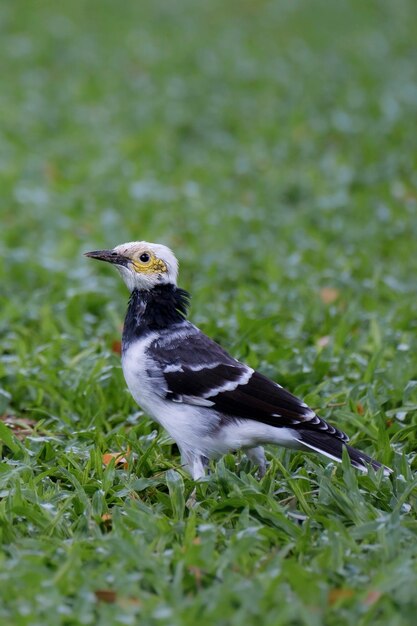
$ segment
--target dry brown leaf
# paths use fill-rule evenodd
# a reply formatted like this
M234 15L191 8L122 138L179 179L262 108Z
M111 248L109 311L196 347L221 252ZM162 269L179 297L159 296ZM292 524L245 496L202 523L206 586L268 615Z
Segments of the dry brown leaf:
M110 513L105 513L101 515L101 525L104 530L111 530L112 526L112 517Z
M326 347L330 342L330 336L326 335L328 336L325 336L318 338L316 342L317 346L317 347L322 348Z
M194 576L195 582L198 588L199 587L201 586L202 575L202 572L200 568L195 566L189 566L188 569L189 573Z
M0 416L0 420L4 422L13 432L16 438L20 440L24 440L28 436L32 434L37 424L36 420L33 420L29 418L25 418L6 413Z
M320 289L320 297L323 303L326 304L330 304L334 302L339 298L340 292L338 289L331 287L324 287Z
M121 354L121 341L119 340L114 340L111 345L111 351L119 355Z
M120 607L125 608L135 607L139 607L143 604L141 602L138 598L130 597L120 597L122 598L118 598L117 602Z
M367 606L371 606L377 602L383 594L380 591L376 590L370 590L364 600L364 604Z
M126 470L128 467L129 450L125 456L123 452L114 452L106 453L102 455L102 461L105 466L109 465L114 458L115 467L121 467Z
M101 589L100 590L96 590L94 593L96 597L97 600L106 603L111 604L115 603L117 599L117 595L115 591L111 590Z
M354 594L354 590L349 588L334 588L329 591L328 598L328 605L332 606L343 601L351 598Z
M44 172L45 176L48 180L53 182L57 181L60 177L60 173L59 169L55 163L53 162L47 162L44 167Z

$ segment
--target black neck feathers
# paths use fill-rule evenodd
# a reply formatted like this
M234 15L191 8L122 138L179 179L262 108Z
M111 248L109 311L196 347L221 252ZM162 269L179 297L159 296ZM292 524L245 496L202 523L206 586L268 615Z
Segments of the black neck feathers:
M157 286L150 290L133 290L130 297L124 324L122 341L124 346L130 343L136 338L140 337L150 331L161 330L186 319L189 305L190 296L188 292L179 288L172 284Z

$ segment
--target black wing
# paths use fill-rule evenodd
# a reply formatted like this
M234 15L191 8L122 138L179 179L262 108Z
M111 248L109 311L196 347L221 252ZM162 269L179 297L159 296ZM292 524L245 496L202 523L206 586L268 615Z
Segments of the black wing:
M159 376L163 376L165 397L171 401L210 407L226 418L235 419L250 419L277 427L287 427L325 432L343 441L349 440L346 435L323 420L303 402L276 383L233 358L217 344L188 322L183 322L174 332L164 333L150 344L147 355L158 365Z

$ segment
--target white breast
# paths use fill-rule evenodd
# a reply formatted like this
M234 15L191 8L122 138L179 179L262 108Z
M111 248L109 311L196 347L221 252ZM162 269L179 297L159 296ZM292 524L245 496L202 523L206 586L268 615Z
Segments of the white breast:
M204 451L207 445L202 444L221 418L213 411L202 413L201 407L169 401L165 399L167 389L159 367L148 357L147 350L151 343L158 337L157 333L152 333L130 345L122 354L122 367L127 385L134 399L148 415L164 427L180 447ZM210 450L206 449L207 455Z
M151 333L129 345L122 353L122 368L127 385L132 395L141 407L155 419L157 419L153 411L155 403L158 398L157 391L163 385L163 379L161 378L159 388L157 380L153 381L152 377L149 374L151 367L146 352L149 346L156 337L156 333ZM162 396L162 388L160 393Z

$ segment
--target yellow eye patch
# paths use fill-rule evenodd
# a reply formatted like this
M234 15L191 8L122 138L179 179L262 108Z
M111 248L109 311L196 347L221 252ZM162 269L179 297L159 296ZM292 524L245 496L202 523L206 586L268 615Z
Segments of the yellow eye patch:
M156 273L162 273L167 272L167 267L165 263L160 259L159 259L152 254L148 261L141 261L140 257L137 259L132 259L132 263L134 268L136 272L151 274Z

